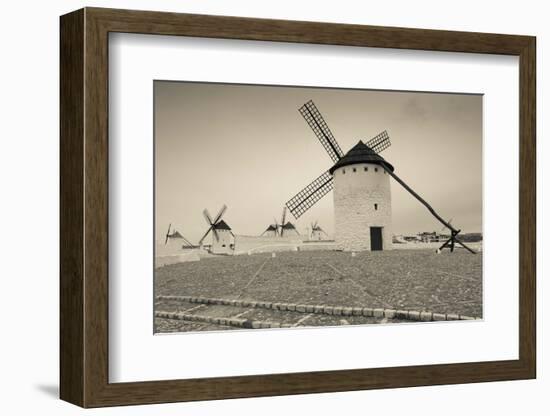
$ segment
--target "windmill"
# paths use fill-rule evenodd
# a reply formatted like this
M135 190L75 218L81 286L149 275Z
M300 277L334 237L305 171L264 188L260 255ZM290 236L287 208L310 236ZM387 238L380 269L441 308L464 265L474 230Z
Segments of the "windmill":
M313 131L334 163L331 167L293 197L286 204L293 216L297 219L334 188L335 226L335 240L344 249L351 250L360 249L375 250L390 249L392 240L391 225L391 199L389 181L390 176L429 210L431 214L451 232L451 236L438 250L449 247L452 253L457 243L472 253L476 253L457 238L461 230L455 228L436 213L434 209L410 187L394 173L394 167L379 154L391 145L388 133L384 131L371 139L366 144L361 141L345 154L341 149L326 122L311 99L298 110ZM357 226L357 224L368 224L368 226Z
M235 236L230 227L226 222L221 219L228 207L224 204L214 219L210 215L207 209L202 210L204 217L209 227L203 236L199 241L199 246L201 246L206 237L212 232L213 236L212 239L212 243L209 251L214 254L229 254L233 252L235 244Z
M290 222L286 222L286 217L287 207L284 205L280 224L274 217L274 222L268 226L266 230L260 235L262 236L266 234L266 233L271 236L278 236L283 237L286 231L287 235L292 232L299 234L295 226Z
M291 233L296 233L298 236L299 234L295 226L290 221L286 221L286 217L287 207L285 206L284 205L283 210L281 222L282 223L278 224L279 232L280 237L284 237L285 231L288 236Z
M269 225L266 229L260 236L264 236L266 233L268 237L273 237L278 236L278 224L276 220L275 221L275 222Z
M327 237L328 237L328 234L318 225L318 221L315 221L310 224L311 228L310 229L310 240L321 240L323 237L323 235Z
M282 230L282 227L284 223L286 216L286 205L283 209L283 214L281 222L281 224L280 225L275 217L274 216L274 220L266 229L260 236L264 236L267 232L268 236L275 237L280 235L280 230Z
M170 233L171 229L171 224L170 222L165 238L165 245L167 245L170 239L171 240L183 240L182 248L195 248L195 246L180 233L176 230L174 229L173 233L172 234Z

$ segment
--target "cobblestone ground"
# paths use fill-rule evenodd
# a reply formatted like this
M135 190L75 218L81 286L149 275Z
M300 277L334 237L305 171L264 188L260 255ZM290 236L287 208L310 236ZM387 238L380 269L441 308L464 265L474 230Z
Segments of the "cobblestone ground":
M216 317L249 319L250 321L275 322L282 325L287 324L292 327L319 326L362 325L368 324L412 322L393 318L389 319L381 317L349 316L334 316L315 313L273 310L259 308L218 305L197 304L184 301L161 300L156 302L156 310L167 312L175 312L203 318ZM240 329L227 325L217 325L205 322L161 318L157 317L155 321L155 332L216 331L230 329Z
M209 258L196 262L183 263L161 267L155 271L155 295L194 296L262 301L358 307L387 308L426 311L482 317L482 254L472 255L461 250L436 254L431 250L394 250L378 252L362 252L353 257L348 252L322 251L277 253L275 259L269 254ZM200 305L169 301L160 301L155 304L155 311L175 311L208 316L239 317L293 324L308 315L295 312L240 308L221 305ZM342 317L314 314L299 324L307 326L403 322L398 320L362 317ZM156 318L156 332L192 331L234 329L229 326L220 326L194 321L180 321Z

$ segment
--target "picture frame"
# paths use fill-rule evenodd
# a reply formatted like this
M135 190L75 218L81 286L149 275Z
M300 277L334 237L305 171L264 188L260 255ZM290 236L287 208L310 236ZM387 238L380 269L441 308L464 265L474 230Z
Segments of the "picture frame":
M536 378L536 38L525 36L276 20L93 8L83 8L60 18L60 189L60 399L84 407L95 407L329 392L526 379ZM513 360L306 372L137 382L110 383L108 329L109 303L109 267L108 154L109 34L114 32L329 45L508 55L519 57L519 207L519 359Z

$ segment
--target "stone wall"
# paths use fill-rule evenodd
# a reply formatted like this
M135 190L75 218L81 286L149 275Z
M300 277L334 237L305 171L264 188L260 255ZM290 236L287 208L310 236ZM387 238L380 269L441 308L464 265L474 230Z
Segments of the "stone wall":
M250 251L256 253L262 252L285 251L294 251L301 245L305 237L299 236L293 233L293 235L280 237L278 236L273 237L259 236L251 236L237 235L235 241L235 254L239 254L246 253Z
M392 221L390 177L381 166L373 164L364 164L349 165L338 169L334 172L334 199L335 221L335 242L340 249L352 251L371 250L370 227L382 227L383 250L392 250Z

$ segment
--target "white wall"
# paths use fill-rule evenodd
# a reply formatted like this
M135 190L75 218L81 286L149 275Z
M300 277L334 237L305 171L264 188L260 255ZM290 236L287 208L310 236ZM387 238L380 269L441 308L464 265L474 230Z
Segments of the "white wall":
M334 200L335 228L335 240L339 248L350 251L371 250L371 227L381 227L383 250L392 250L392 213L391 200L390 177L380 165L365 163L348 165L337 169L333 172L334 182L333 196Z
M550 95L546 61L550 55L550 33L544 1L465 1L446 4L436 1L413 1L358 2L350 0L315 2L284 0L264 2L237 0L223 3L215 0L171 1L81 1L55 0L44 2L21 1L3 3L1 33L2 50L0 110L2 146L0 162L2 238L0 242L1 266L0 280L2 336L0 360L2 397L0 408L4 414L78 414L81 410L56 399L58 379L58 54L58 16L85 5L276 18L523 34L538 36L538 72L539 202L539 303L539 379L535 381L508 382L330 394L135 407L88 411L87 414L156 414L200 415L215 414L341 414L344 408L354 413L368 409L371 414L452 415L497 414L501 416L520 414L540 415L548 413L549 365L544 353L548 332L541 332L547 314L542 301L549 301L548 286L543 280L542 235L550 233L548 222L540 218L543 208L548 209L548 201L543 202L542 187L549 170L541 167L550 157L543 126L544 105ZM40 237L29 240L29 231Z

